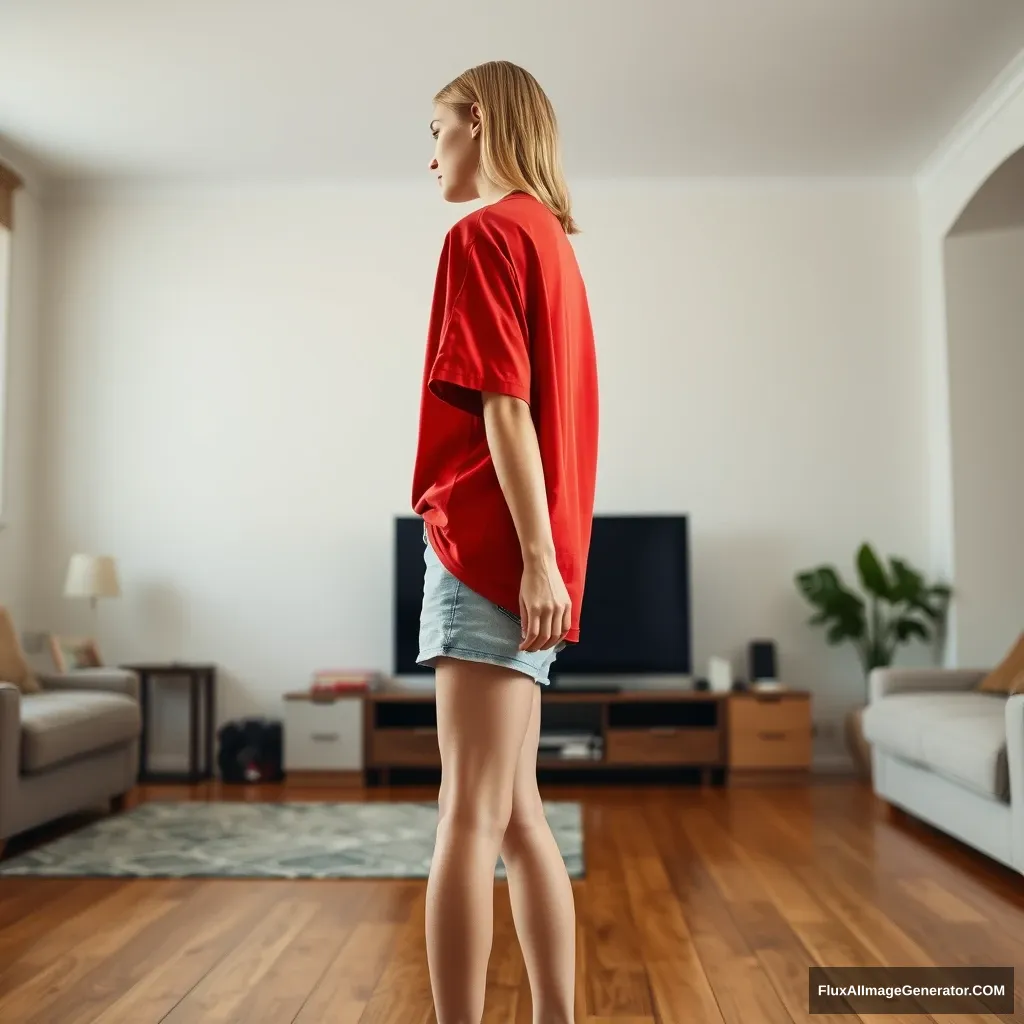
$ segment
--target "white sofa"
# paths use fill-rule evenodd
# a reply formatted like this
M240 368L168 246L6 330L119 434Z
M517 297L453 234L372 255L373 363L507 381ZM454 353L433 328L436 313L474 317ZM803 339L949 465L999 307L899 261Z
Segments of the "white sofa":
M1024 693L1007 695L976 691L976 686L987 674L986 670L902 668L874 669L869 678L869 703L863 713L863 733L872 750L873 791L881 798L1019 872L1024 873Z

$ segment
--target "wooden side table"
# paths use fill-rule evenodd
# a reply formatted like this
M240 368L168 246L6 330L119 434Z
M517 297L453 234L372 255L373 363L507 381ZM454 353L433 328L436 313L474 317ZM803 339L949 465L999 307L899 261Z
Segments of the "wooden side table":
M728 783L754 782L805 781L810 770L812 753L812 719L810 694L804 691L781 690L777 691L751 691L730 694L727 700L726 725L726 765Z
M140 680L140 706L142 721L138 781L142 783L159 782L193 784L214 777L214 737L216 725L216 668L213 664L170 662L125 664L120 667L137 673ZM189 718L188 769L184 772L151 771L148 767L149 737L150 684L154 679L187 679L189 686Z
M301 786L362 784L364 770L363 729L363 692L351 692L315 694L307 691L285 693L284 766L288 783Z

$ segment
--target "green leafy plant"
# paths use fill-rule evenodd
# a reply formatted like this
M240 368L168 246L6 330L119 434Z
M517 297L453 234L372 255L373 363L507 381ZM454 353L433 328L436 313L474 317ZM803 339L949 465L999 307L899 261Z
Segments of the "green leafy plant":
M905 560L891 556L885 566L867 542L858 548L855 563L863 594L848 587L832 565L823 565L798 573L795 578L797 587L810 604L817 609L808 624L826 628L826 640L831 646L849 642L855 647L866 678L872 669L892 664L899 647L916 638L924 642L938 641L944 629L951 588L943 584L928 584L920 573Z

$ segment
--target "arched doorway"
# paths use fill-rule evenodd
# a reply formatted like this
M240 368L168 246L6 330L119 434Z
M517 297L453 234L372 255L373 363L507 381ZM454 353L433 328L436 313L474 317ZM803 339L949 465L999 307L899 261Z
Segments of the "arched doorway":
M1001 187L1019 166L1017 153L1024 145L1024 50L977 101L972 111L939 148L917 176L922 252L922 306L924 351L926 493L929 522L930 569L935 576L953 584L954 594L943 661L950 666L976 664L979 657L989 665L1006 650L981 652L970 638L970 606L978 597L971 584L970 568L961 580L955 493L963 488L954 482L953 429L958 433L964 417L959 414L954 428L951 396L954 389L949 358L965 350L955 340L956 352L950 350L946 274L947 248L956 230L991 221L991 211ZM961 619L968 614L967 645L961 644ZM994 178L992 191L984 188ZM973 203L984 189L984 197Z
M965 205L943 240L953 545L956 563L957 659L961 665L993 665L1009 650L1024 627L1024 356L1024 146L996 168Z

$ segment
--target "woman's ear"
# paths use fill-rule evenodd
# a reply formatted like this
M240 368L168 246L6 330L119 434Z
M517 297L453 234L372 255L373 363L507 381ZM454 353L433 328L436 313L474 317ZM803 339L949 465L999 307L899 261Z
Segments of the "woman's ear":
M471 137L475 139L479 138L482 127L482 112L478 103L475 102L471 104L470 112L471 126Z

